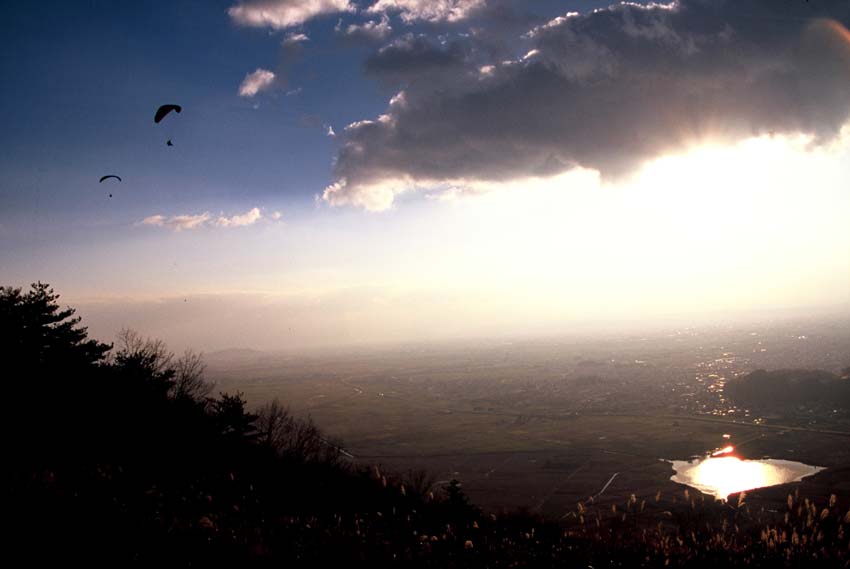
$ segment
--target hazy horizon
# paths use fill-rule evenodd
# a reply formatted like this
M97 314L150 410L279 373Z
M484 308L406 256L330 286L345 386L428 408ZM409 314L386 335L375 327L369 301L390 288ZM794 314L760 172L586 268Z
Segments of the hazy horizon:
M365 330L354 318L341 322L334 307L308 311L287 305L284 301L245 295L241 298L222 299L213 295L128 302L62 300L75 309L92 336L107 342L113 341L120 329L129 328L149 337L162 339L175 350L191 349L207 353L235 349L246 349L268 352L309 353L316 350L381 349L402 346L456 344L484 342L541 341L569 340L584 341L630 335L654 335L689 329L701 331L724 327L740 329L770 325L784 325L805 327L806 323L850 322L850 306L844 305L752 309L736 312L667 315L639 318L620 315L607 318L545 319L517 324L513 322L494 322L484 329L459 325L460 315L451 320L407 321L390 330L383 328Z

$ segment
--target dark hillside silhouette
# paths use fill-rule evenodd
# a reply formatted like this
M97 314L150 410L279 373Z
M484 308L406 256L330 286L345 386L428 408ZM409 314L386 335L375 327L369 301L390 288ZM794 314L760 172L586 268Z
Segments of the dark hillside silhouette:
M631 497L626 504L600 507L591 500L579 504L557 524L526 514L507 516L486 515L469 503L457 479L437 489L421 471L400 479L381 472L380 466L362 470L351 467L340 453L341 443L327 438L313 422L297 418L276 400L251 413L239 393L211 396L212 387L204 381L202 359L191 351L178 358L161 342L124 330L115 347L89 339L72 309L61 309L53 289L39 282L28 291L0 286L0 333L6 392L3 421L7 476L2 489L7 526L5 557L27 567L60 562L62 566L273 567L593 567L848 566L850 519L846 503L834 495L825 504L789 494L786 510L773 514L749 507L744 496L726 506L686 492L671 511L659 511L651 497Z
M829 408L850 408L850 379L823 370L788 369L771 371L756 370L727 384L726 390L730 397L741 405L752 408L793 409L802 406L825 406Z
M251 559L305 559L310 556L355 558L349 536L342 539L343 549L323 549L309 544L320 536L299 536L310 525L299 521L314 516L347 516L346 525L356 520L356 513L379 507L387 511L424 498L381 476L352 470L340 460L339 443L331 441L311 421L298 419L276 401L251 414L239 393L210 397L212 386L204 381L201 357L189 351L177 359L160 340L144 339L133 331L122 331L116 348L90 339L71 309L62 309L51 287L38 283L28 292L8 287L0 288L0 330L9 398L3 424L12 473L5 497L13 505L16 533L11 541L27 559L121 563L243 563Z

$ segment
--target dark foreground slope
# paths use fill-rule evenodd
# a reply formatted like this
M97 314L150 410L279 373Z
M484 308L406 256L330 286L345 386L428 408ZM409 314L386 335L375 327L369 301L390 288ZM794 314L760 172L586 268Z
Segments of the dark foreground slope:
M636 497L618 507L598 508L589 500L556 523L521 514L505 517L486 516L468 503L457 485L433 486L425 476L389 477L377 469L355 470L342 460L338 447L310 423L294 419L275 404L250 414L239 394L211 397L199 359L191 354L174 359L161 343L124 333L117 348L90 340L71 310L60 310L56 296L46 285L35 285L30 292L0 287L0 347L6 387L2 429L7 466L3 486L7 530L3 557L32 565L58 561L64 565L249 566L552 567L725 566L848 566L850 519L846 504L836 497L820 505L790 494L786 509L774 513L748 507L746 498L727 506L684 492L672 510L660 512Z

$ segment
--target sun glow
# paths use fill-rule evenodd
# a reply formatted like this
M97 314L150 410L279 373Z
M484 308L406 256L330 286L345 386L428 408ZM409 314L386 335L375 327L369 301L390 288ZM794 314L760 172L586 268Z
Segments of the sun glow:
M713 494L724 498L731 494L747 490L778 484L783 481L782 473L770 465L752 461L748 461L732 456L725 456L704 461L697 466L693 476L693 482L696 487L710 488L714 490Z
M715 453L709 457L702 460L690 462L682 461L673 461L674 475L671 480L693 487L702 492L724 500L730 495L744 491L796 481L818 472L823 468L790 461L769 459L757 460L747 460L725 454Z
M764 304L796 305L815 302L827 287L837 288L838 273L847 273L846 264L836 264L837 253L849 244L840 212L850 212L850 195L843 190L842 175L828 149L812 149L805 137L764 136L730 146L705 146L652 162L630 180L602 181L593 170L577 170L550 178L467 184L465 192L455 193L455 218L440 219L445 235L452 236L451 256L442 247L438 266L445 267L452 282L480 292L499 284L503 298L541 299L550 308L572 314L585 307L595 318L609 310L658 314L702 307L732 310ZM789 265L816 278L804 283L788 272ZM565 303L581 297L579 308Z

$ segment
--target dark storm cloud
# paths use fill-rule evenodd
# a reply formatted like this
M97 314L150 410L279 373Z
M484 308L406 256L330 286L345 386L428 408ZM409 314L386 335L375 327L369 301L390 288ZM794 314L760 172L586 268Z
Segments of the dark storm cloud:
M513 38L514 56L509 60L483 62L474 30L465 41L436 43L411 35L384 48L367 63L367 69L378 77L399 79L405 91L377 121L360 121L346 129L335 167L337 182L325 190L324 199L333 204L355 204L378 210L390 204L394 193L421 183L443 183L461 180L501 180L555 174L577 166L596 169L608 178L626 175L653 158L708 140L732 142L763 133L806 133L823 142L835 136L850 114L850 36L844 27L850 20L850 3L845 0L797 1L755 0L684 0L671 5L625 3L589 13L564 15Z

